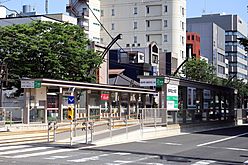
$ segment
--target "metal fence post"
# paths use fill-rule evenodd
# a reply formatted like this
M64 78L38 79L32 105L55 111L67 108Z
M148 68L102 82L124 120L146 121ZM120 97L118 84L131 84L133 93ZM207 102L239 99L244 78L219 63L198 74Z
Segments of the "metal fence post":
M54 127L53 134L54 132L53 137L53 142L56 142L56 130L58 127L57 126L57 122L54 122Z
M86 138L85 143L88 144L88 121L86 121L86 129L85 127L86 133Z
M70 146L72 146L72 124L73 124L71 120L70 122Z

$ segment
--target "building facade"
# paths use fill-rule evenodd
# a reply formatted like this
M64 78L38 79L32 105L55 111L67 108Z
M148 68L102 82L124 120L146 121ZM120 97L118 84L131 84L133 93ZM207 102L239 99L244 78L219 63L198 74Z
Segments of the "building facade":
M186 47L186 56L189 58L193 58L200 59L201 54L200 49L200 34L199 34L195 32L187 32Z
M160 50L160 56L163 56L159 59L162 66L161 68L165 67L166 59L165 55L169 52L171 56L171 69L173 73L186 57L186 0L124 0L105 0L101 2L101 21L107 30L108 34L103 28L101 31L101 42L107 45L112 39L109 34L114 37L121 33L123 38L118 42L121 47L133 48L146 47L153 41L156 42Z
M187 22L191 24L194 23L213 22L225 30L225 56L229 61L229 76L232 77L236 77L239 79L243 79L247 82L248 77L247 64L247 54L243 46L239 44L238 38L247 38L247 23L243 20L237 15L227 15L215 14L211 14L209 15L204 15L200 17L187 19Z
M228 78L228 62L225 57L225 33L224 29L223 29L213 22L200 22L195 23L190 21L192 19L187 19L187 31L190 32L196 32L200 34L201 38L200 47L201 45L201 55L207 58L208 58L208 63L213 65L216 69L216 75L221 78Z
M68 6L67 4L66 10L69 14L69 15L77 18L78 25L84 28L84 29L90 40L95 42L100 43L100 32L101 26L98 20L100 20L100 0L70 0Z

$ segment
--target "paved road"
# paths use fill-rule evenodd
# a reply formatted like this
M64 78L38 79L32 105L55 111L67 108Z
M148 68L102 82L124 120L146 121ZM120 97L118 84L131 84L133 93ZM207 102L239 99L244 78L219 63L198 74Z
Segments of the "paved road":
M164 138L144 141L139 141L131 143L122 144L102 147L88 148L83 147L79 148L69 148L58 146L54 146L42 144L34 144L6 146L0 146L0 164L13 164L24 165L35 164L39 165L44 164L48 165L65 164L82 164L97 165L101 164L106 165L155 165L179 165L183 164L190 165L200 165L231 164L229 165L244 164L248 159L248 126L241 126L243 127L238 127L205 132L196 133Z

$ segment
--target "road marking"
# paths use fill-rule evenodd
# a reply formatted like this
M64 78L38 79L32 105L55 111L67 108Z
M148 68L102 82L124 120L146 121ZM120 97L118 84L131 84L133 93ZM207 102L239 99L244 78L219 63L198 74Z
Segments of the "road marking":
M237 148L223 147L218 147L210 146L206 146L207 148L220 149L232 150L237 151L248 151L248 149L241 148Z
M101 155L95 156L83 158L71 160L67 160L67 161L72 162L76 162L77 163L90 161L95 160L99 160L100 157L105 157L110 155L112 154L103 154Z
M44 159L51 160L60 159L64 159L69 157L71 156L52 156L48 158L44 158Z
M183 144L175 143L163 143L169 145L173 145L178 146Z
M34 148L28 148L16 150L9 151L5 151L1 153L0 154L0 155L4 155L13 154L27 152L41 150L48 149L52 147L36 147Z
M208 165L212 163L215 163L217 161L207 160L203 160L196 162L193 164L190 165Z
M116 152L118 153L114 153L112 154L119 155L130 155L132 153L126 153Z
M0 151L5 150L16 149L20 148L31 147L30 145L20 145L16 146L10 146L4 147L0 147Z
M196 145L199 147L204 146L211 144L217 143L229 140L242 136L247 135L248 133L244 133L242 134L241 134L234 136L229 137L222 139L217 140L205 143L200 144Z
M56 149L57 150L52 150L43 152L33 153L20 155L12 156L4 156L7 158L24 158L38 156L53 154L58 153L64 152L75 151L79 149L77 149Z
M135 141L139 143L143 143L156 144L164 144L178 146L183 144L177 143L170 143L172 142L162 143L163 142L159 143L155 142L143 141Z

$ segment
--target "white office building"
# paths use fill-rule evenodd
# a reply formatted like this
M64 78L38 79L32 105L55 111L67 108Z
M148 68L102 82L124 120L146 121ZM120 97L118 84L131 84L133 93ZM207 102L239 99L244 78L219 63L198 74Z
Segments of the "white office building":
M122 34L122 40L117 41L121 47L131 48L148 47L149 44L154 41L156 42L160 50L160 63L164 69L166 64L165 60L167 55L171 55L171 66L171 70L173 73L176 69L183 61L186 56L186 0L115 0L105 0L101 2L101 21L107 30L113 38L119 34ZM111 42L112 39L103 28L101 31L101 42L106 45ZM119 48L116 44L114 48ZM161 74L165 74L165 72L162 71Z

